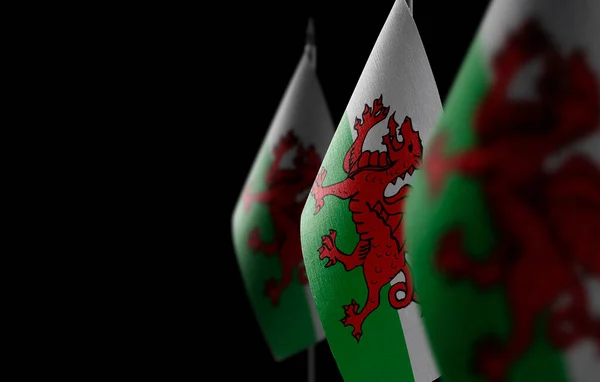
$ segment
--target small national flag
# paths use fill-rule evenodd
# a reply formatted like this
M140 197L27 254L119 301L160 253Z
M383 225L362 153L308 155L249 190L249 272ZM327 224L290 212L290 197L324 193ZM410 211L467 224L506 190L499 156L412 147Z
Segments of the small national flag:
M411 175L421 168L421 153L428 143L429 133L435 125L441 112L441 101L427 57L414 21L405 0L396 0L368 59L328 149L302 214L301 227L302 249L310 285L329 345L344 380L348 382L410 381L429 382L436 380L440 375L432 357L422 325L418 294L410 269L403 231L404 203L410 191Z
M414 197L407 200L406 236L423 305L426 328L445 382L553 381L600 382L600 2L595 0L493 0L474 39L445 105L445 111L424 154L423 170L415 178Z
M311 20L308 28L305 49L276 112L248 176L232 217L232 230L236 254L245 285L259 324L275 359L281 361L323 340L324 335L307 281L300 243L300 214L325 152L335 129L315 68L316 52L314 41L314 28Z

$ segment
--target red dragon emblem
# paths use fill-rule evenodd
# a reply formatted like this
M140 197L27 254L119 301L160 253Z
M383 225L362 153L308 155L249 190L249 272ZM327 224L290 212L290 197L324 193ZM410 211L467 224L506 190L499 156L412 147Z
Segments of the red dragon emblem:
M383 95L373 102L372 108L366 103L361 119L356 118L354 128L357 132L357 137L346 154L343 162L344 170L349 176L341 182L323 187L326 171L323 167L315 179L311 194L315 197L316 203L315 215L324 206L324 196L332 195L341 199L349 199L349 209L352 214L352 219L360 236L359 241L352 253L348 254L341 252L336 246L337 232L332 229L322 237L322 245L319 249L321 260L327 259L326 268L340 262L348 272L362 265L368 294L362 310L354 298L348 305L342 306L346 315L341 320L344 326L353 326L352 334L358 342L363 334L362 325L367 316L380 306L380 290L400 273L404 273L406 281L394 284L390 289L388 297L392 308L401 309L417 300L411 272L405 258L405 241L403 231L404 203L411 187L408 183L403 185L397 194L391 197L385 197L384 192L389 183L394 184L419 167L422 150L422 143L418 132L413 130L411 119L407 116L400 126L396 121L393 113L387 121L388 133L384 135L382 141L388 151L363 151L362 147L368 132L388 116L389 107L383 107ZM399 290L405 293L404 299L396 297Z
M281 267L281 279L277 282L274 278L265 282L265 294L271 301L274 306L278 306L281 293L291 282L293 278L293 273L296 269L300 283L306 284L307 280L300 243L300 217L310 188L318 171L321 161L313 146L304 147L299 142L295 134L290 130L280 140L274 148L274 159L266 175L265 180L268 190L257 193L252 193L249 187L244 191L243 201L247 211L253 202L258 202L268 205L275 232L273 240L268 243L261 240L259 228L255 228L251 231L248 245L256 253L261 252L268 256L278 255ZM293 168L281 168L281 162L285 155L293 149L297 149L293 161Z
M583 154L572 155L561 164L549 166L548 158L573 143L597 132L600 121L598 83L582 52L577 51L565 57L561 56L537 22L531 20L510 37L504 49L494 60L495 82L480 106L474 122L479 146L465 153L445 157L443 151L446 138L442 135L436 137L430 154L426 154L424 166L433 170L427 174L434 193L440 188L440 177L450 170L480 181L497 237L497 245L486 260L473 260L464 249L462 231L458 228L450 230L441 240L436 259L437 267L452 280L469 279L482 289L500 286L506 289L511 315L511 332L505 343L489 335L480 341L474 350L476 372L492 382L506 381L511 365L532 346L537 319L548 319L545 334L556 349L566 350L584 337L594 341L596 351L600 353L600 320L594 318L590 309L590 299L581 276L600 277L600 170ZM537 96L535 100L514 100L506 95L518 71L535 60L544 64L536 86Z

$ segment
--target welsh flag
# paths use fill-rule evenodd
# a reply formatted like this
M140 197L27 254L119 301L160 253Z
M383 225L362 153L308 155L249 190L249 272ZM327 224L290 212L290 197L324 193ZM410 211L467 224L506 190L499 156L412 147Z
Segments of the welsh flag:
M425 325L445 382L556 381L599 382L600 374L600 2L595 0L492 0L445 105L445 111L425 151L422 171L415 176L413 193L406 203L406 236L423 307Z
M420 301L410 268L410 256L406 251L403 229L404 203L411 188L411 176L420 170L422 152L441 112L441 100L415 23L404 0L398 0L394 4L370 55L329 146L302 213L301 224L302 249L309 282L328 343L345 382L409 381L432 382L440 376L429 348L421 320Z
M288 85L250 171L232 217L232 231L238 264L259 324L274 358L281 361L324 339L324 335L307 281L300 243L300 215L310 188L317 174L324 154L333 135L335 127L315 70L316 48L314 44L312 24L310 22L304 52Z

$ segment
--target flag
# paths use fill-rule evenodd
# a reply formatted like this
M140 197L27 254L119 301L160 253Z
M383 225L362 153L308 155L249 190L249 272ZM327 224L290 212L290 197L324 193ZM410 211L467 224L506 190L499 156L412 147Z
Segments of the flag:
M426 329L445 382L555 381L600 382L600 43L600 1L576 0L568 2L548 0L493 0L487 10L444 106L444 115L434 130L430 145L425 148L422 172L415 176L413 195L407 202L405 231L421 298Z
M413 18L404 0L399 0L394 3L360 76L329 146L302 213L301 230L302 249L309 282L327 340L345 382L410 381L431 382L439 377L422 325L418 298L404 247L403 226L403 205L410 188L412 174L419 171L422 150L441 112L441 101L427 57Z
M305 49L281 100L248 176L232 216L232 232L235 252L248 295L265 338L274 358L281 361L321 341L324 335L307 281L300 245L300 215L305 201L335 128L324 94L316 74L316 47L314 43L314 24L310 20Z

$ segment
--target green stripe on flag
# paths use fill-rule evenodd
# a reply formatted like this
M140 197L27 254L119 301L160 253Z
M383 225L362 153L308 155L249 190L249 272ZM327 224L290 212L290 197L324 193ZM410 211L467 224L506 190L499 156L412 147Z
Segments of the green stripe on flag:
M281 360L307 348L316 342L316 337L307 298L306 287L299 282L298 272L294 269L292 282L282 292L278 306L273 306L270 299L265 294L265 283L270 279L280 280L282 275L282 268L277 254L268 257L262 252L255 253L248 247L248 239L252 230L258 226L261 239L266 242L272 242L275 233L274 226L267 206L258 202L253 203L249 211L244 211L244 206L241 201L236 207L233 220L234 240L235 249L241 273L245 282L248 295L255 312L259 324L275 359ZM257 163L253 166L254 170L249 177L249 182L252 186L252 191L256 193L267 189L264 179L273 158L269 150L262 149L257 158Z
M413 178L414 190L406 207L406 227L408 251L413 255L413 268L421 299L424 322L442 375L452 381L471 382L482 382L481 378L474 371L475 342L491 335L505 341L511 330L510 314L505 291L499 286L482 293L470 280L453 283L436 271L433 259L440 236L458 225L464 228L466 250L476 259L483 260L490 254L495 244L494 234L483 195L477 182L456 174L450 174L437 200L430 192L422 172L417 172ZM470 49L445 105L445 111L431 141L441 132L448 132L447 154L468 149L476 144L472 121L479 103L490 86L491 82L479 41L475 41ZM512 368L509 381L558 381L557 376L566 376L561 355L550 347L543 334L544 317L540 317L536 328L535 343L523 358ZM425 149L425 164L427 161L427 149ZM527 295L528 291L523 289L522 294Z
M340 321L344 316L343 306L354 300L363 308L367 296L367 287L361 266L347 272L341 262L325 269L327 261L320 259L318 249L321 245L321 236L329 233L330 229L337 230L337 245L341 252L352 253L359 239L348 205L350 200L343 200L333 196L325 196L323 208L315 215L315 199L311 194L307 200L301 219L302 245L305 264L311 288L327 340L345 381L398 381L409 382L414 380L398 312L389 305L388 298L389 284L380 291L380 306L365 319L363 326L363 334L359 342L352 336L352 327L343 325ZM324 186L342 181L348 176L343 168L343 159L353 141L349 119L346 112L342 118L323 161L323 166L327 171Z

